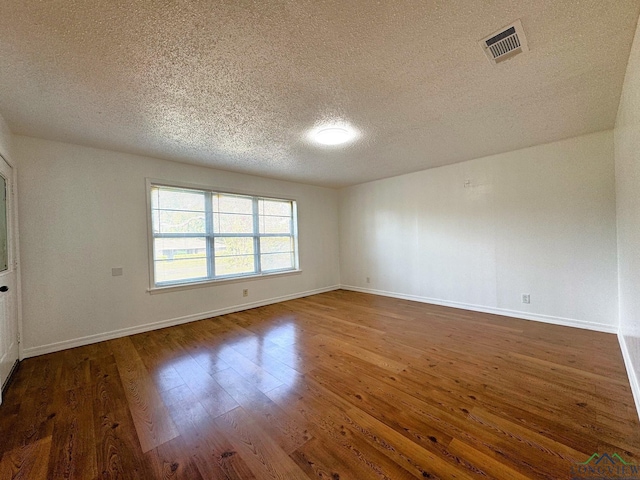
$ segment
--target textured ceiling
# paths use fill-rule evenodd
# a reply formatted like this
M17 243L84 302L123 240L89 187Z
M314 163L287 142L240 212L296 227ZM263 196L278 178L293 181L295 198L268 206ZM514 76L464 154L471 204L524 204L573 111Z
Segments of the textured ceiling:
M640 9L640 0L579 0L335 1L301 0L294 1L78 0L1 0L0 5L0 112L16 133L327 186L343 186L447 164L613 127L632 38ZM477 41L520 17L531 50L497 66L489 63ZM307 131L329 121L347 121L359 131L359 139L346 147L319 147L308 140Z

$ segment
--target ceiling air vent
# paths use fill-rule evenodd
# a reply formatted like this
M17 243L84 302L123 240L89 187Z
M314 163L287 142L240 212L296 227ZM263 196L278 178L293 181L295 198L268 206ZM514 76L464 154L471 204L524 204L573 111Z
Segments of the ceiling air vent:
M499 63L512 57L520 53L528 51L527 42L519 19L512 24L497 31L479 42L488 58L493 63Z

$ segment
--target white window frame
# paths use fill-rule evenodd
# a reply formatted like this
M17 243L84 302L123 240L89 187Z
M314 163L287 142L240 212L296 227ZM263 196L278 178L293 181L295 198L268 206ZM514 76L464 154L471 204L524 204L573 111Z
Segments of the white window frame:
M232 190L204 185L147 178L146 183L148 242L149 286L148 292L153 294L165 291L171 291L201 287L217 284L241 282L251 280L291 275L302 273L299 262L298 227L297 217L298 213L297 199L296 198L252 191ZM221 194L236 195L252 197L255 203L260 199L287 201L292 202L292 234L294 246L294 267L290 269L275 270L262 273L251 273L208 278L201 280L169 282L159 284L155 283L154 235L153 228L151 193L153 187L163 187L198 190L215 194ZM254 238L258 245L254 250L254 260L256 264L256 270L259 270L260 255L259 244L259 238L266 235L255 234L255 233L245 235ZM215 237L207 232L207 245L212 244ZM258 216L254 216L254 222L257 221Z

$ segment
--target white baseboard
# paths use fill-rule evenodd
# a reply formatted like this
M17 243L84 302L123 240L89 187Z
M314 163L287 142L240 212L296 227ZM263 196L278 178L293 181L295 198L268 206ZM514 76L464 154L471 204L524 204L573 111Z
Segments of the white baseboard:
M22 358L27 358L108 340L191 322L268 305L340 289L339 284L334 286L326 287L263 300L185 316L145 324L77 338L24 349L22 353Z
M617 333L617 326L583 321L582 320L551 316L519 311L455 302L419 296L398 293L346 285L340 285L341 289L384 296L401 299L467 310L512 317L564 326L568 326L608 333Z
M571 319L534 314L523 312L441 300L425 297L416 296L346 285L334 285L334 286L317 289L224 308L140 325L39 346L23 349L21 358L27 358L121 337L182 324L213 317L294 299L340 289L348 290L385 296L413 301L493 314L504 315L519 318L610 333L616 333L618 328L604 324L600 324Z
M214 317L304 297L341 289L390 297L407 300L499 315L504 315L517 318L586 329L609 333L617 333L633 396L638 414L640 419L640 384L634 370L629 352L623 335L613 326L560 317L532 314L525 312L447 301L425 297L416 296L346 285L335 285L328 287L312 290L224 308L145 324L112 331L24 349L22 358L27 358L108 340Z
M629 351L626 344L626 341L623 334L619 332L618 337L622 354L626 368L636 408L639 417L640 419L640 384L633 365Z

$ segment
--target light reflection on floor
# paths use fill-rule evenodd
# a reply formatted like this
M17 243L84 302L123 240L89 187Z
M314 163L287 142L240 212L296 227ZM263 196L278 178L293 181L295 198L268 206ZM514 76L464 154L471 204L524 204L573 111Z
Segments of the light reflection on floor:
M253 390L252 397L257 393L256 389L264 394L272 391L279 396L284 395L296 385L302 374L298 368L300 360L297 343L298 333L294 320L280 317L273 326L263 326L264 330L258 333L240 329L234 332L234 325L230 319L220 319L231 327L232 335L228 330L222 335L228 339L210 347L202 344L194 349L185 348L181 353L159 367L154 376L161 395L167 400L176 394L171 389L184 389L188 387L197 399L201 395L219 396L218 390L224 390L214 378L220 372L226 372L225 379L232 378L238 385L242 384L242 388L226 388L232 396L238 396L240 392L249 388ZM211 333L215 336L215 323ZM236 402L243 400L235 397Z

